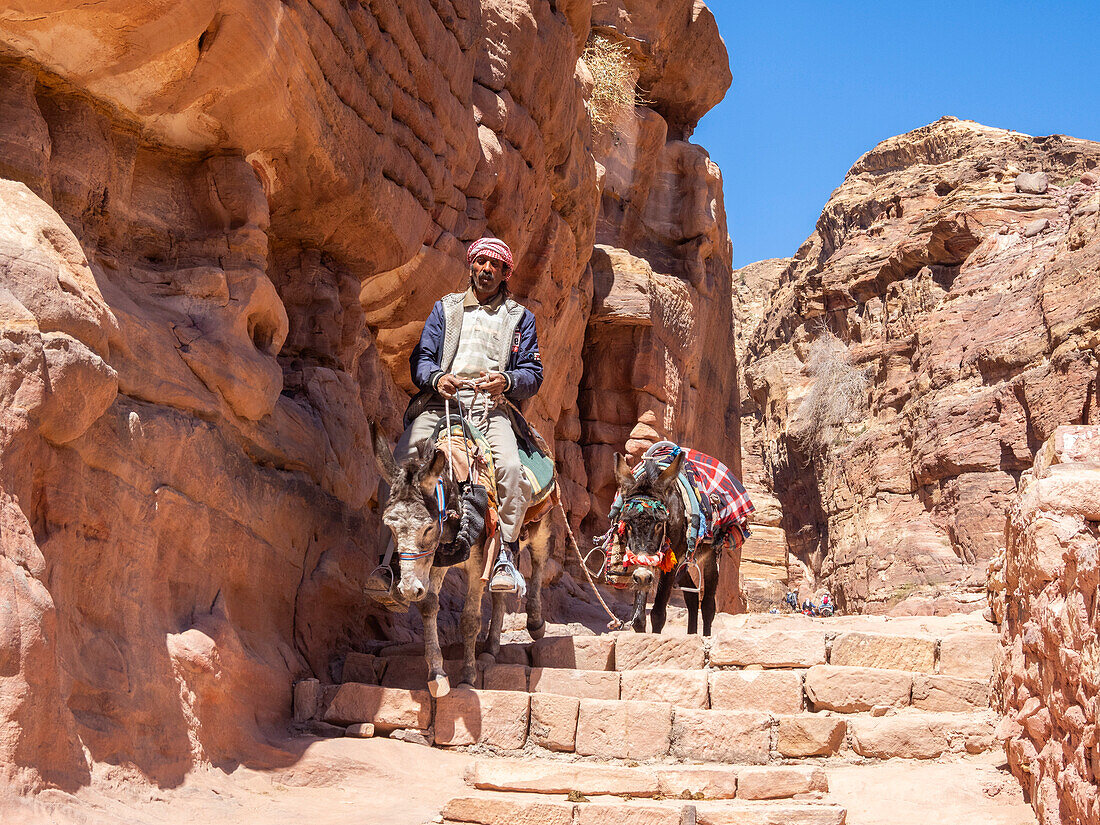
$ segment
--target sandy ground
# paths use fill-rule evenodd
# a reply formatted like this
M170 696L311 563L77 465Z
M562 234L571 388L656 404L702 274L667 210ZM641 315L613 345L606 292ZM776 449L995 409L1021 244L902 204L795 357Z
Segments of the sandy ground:
M1036 825L1037 819L1032 809L1024 800L1020 785L1008 771L1001 753L994 752L953 762L928 762L916 760L890 760L882 763L845 765L828 769L829 789L828 800L847 807L847 825Z
M470 791L461 778L472 756L381 738L363 740L346 738L323 740L301 739L283 742L291 751L306 748L293 767L272 771L259 771L241 767L229 774L215 768L192 772L181 787L166 789L135 782L126 772L101 765L91 785L72 795L47 790L34 800L17 800L0 803L0 821L6 825L118 825L272 825L305 822L316 825L412 825L433 822L446 800Z
M48 792L31 801L14 802L0 808L4 825L135 823L141 825L275 825L305 821L315 825L420 825L435 822L442 805L452 797L474 793L461 779L467 765L477 757L386 739L336 739L312 741L292 768L262 772L241 767L232 773L211 769L192 773L181 788L161 789L136 783L116 769L102 769L91 786L74 795ZM1014 778L1005 769L1001 755L997 753L951 761L935 762L899 760L877 763L832 763L827 766L830 790L826 800L847 807L849 825L1035 825L1036 819ZM308 740L285 743L299 746Z

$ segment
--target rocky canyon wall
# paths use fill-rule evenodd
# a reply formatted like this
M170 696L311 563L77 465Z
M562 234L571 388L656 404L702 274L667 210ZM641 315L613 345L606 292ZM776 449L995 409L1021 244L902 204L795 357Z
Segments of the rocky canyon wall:
M547 380L526 413L555 443L569 516L578 523L610 497L600 479L640 418L737 464L737 438L718 431L736 415L729 302L729 250L718 169L688 137L697 119L720 99L730 81L725 51L710 12L699 2L499 0L104 2L92 6L24 0L0 10L0 588L0 775L15 789L80 786L96 764L116 764L162 784L177 784L196 762L269 764L286 756L263 747L264 731L287 717L292 679L309 673L327 681L329 661L366 640L410 632L404 618L379 614L360 590L377 557L377 483L367 426L374 419L395 440L409 390L407 356L434 299L464 285L464 245L487 232L506 239L517 255L513 291L537 314ZM582 56L593 31L627 45L647 102L605 134L593 134L586 105L594 82ZM444 598L445 625L456 604Z
M1018 494L1011 503L1005 536L1006 546L990 567L990 602L1001 627L1002 646L995 681L1001 711L1005 714L997 733L1004 742L1010 768L1024 786L1042 825L1100 821L1100 720L1100 593L1100 425L1059 427L1039 452L1034 467L1023 474Z
M858 160L829 200L813 233L784 268L776 291L750 343L744 368L752 435L746 454L760 454L768 487L782 503L781 525L795 570L805 571L805 584L830 589L842 610L873 612L945 612L983 608L986 566L1002 545L1006 510L1040 447L1060 425L1096 422L1100 332L1100 144L1059 136L1037 138L946 117L931 125L883 142Z

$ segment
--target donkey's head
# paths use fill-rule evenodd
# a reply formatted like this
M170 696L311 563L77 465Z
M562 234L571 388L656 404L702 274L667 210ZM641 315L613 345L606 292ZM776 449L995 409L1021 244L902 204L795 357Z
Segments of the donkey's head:
M683 508L675 487L677 477L682 469L683 454L679 453L666 468L660 471L654 461L646 459L641 477L635 477L624 458L616 452L615 459L615 473L622 501L620 539L624 554L623 565L631 574L631 585L636 590L648 590L666 559L666 538L671 538L675 531L683 529Z
M409 602L419 602L427 592L430 573L436 550L439 545L444 521L449 517L437 498L437 484L443 479L444 501L453 501L456 494L451 481L443 474L448 456L427 439L417 444L417 454L398 467L388 445L378 431L374 429L373 436L375 456L383 478L390 486L390 494L383 511L382 519L392 532L396 548L400 574L397 589L401 598Z

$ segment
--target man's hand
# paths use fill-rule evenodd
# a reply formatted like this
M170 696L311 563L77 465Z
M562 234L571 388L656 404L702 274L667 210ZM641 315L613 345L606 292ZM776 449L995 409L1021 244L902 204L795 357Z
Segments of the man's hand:
M507 386L507 378L503 373L494 371L482 371L480 377L475 380L475 384L479 390L493 398L502 395Z
M449 400L454 398L459 390L466 382L452 374L448 373L440 377L435 389L440 395Z

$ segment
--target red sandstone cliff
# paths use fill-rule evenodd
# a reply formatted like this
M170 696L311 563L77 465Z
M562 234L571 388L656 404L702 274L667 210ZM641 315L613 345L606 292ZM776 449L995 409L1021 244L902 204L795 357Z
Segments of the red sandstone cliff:
M982 608L987 564L1002 544L1006 510L1038 449L1059 425L1097 421L1100 330L1100 144L1059 136L1039 138L948 118L887 141L860 158L827 204L814 231L784 270L767 311L750 344L744 368L754 421L746 452L763 460L768 485L782 504L782 524L793 562L806 571L807 584L827 587L846 611L945 611ZM845 384L858 390L845 401Z
M367 639L399 631L365 601L359 587L376 558L376 479L366 421L376 419L395 437L409 388L406 356L434 299L464 283L463 245L488 231L506 239L517 254L516 292L537 314L548 378L528 414L556 443L568 508L576 522L607 503L611 453L646 412L669 433L737 462L736 406L729 301L729 254L718 169L686 137L729 85L727 59L712 16L701 2L430 0L371 3L218 1L63 4L26 0L0 10L0 711L0 775L21 789L84 784L93 763L125 764L160 783L176 783L196 762L277 759L256 743L289 712L292 678L311 673L326 681L329 659ZM581 55L593 32L627 46L647 103L594 139L587 108L593 78Z

